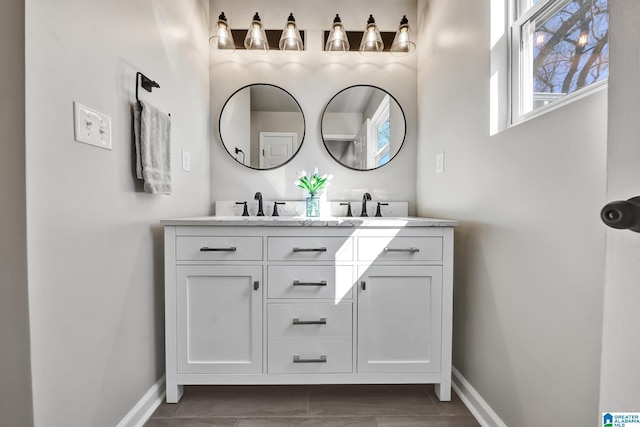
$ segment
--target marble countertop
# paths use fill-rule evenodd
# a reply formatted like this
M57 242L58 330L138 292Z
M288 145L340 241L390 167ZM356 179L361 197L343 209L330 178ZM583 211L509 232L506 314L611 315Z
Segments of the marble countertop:
M450 227L459 225L459 221L453 220L416 217L323 217L312 218L301 216L281 216L277 217L265 216L206 216L198 217L170 219L162 220L161 225L200 226L280 226L347 227Z

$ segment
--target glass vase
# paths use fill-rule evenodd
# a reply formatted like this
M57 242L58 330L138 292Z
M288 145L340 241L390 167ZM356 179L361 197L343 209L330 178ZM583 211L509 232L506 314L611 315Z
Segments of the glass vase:
M310 194L306 199L306 217L320 217L320 198L314 194Z

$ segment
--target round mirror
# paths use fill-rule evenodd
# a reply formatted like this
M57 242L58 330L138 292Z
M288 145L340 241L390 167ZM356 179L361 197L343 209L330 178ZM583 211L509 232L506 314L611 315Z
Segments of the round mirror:
M250 168L263 170L276 168L286 163L293 158L298 151L304 139L305 131L305 120L300 106L294 97L282 88L269 84L251 84L238 90L229 97L222 109L219 122L219 128L221 140L226 150L236 161Z
M321 127L322 137L326 148L332 157L344 166L357 170L371 170L382 166L392 160L399 151L405 139L406 121L403 111L396 99L386 91L377 87L368 85L355 85L342 90L329 101L323 113Z

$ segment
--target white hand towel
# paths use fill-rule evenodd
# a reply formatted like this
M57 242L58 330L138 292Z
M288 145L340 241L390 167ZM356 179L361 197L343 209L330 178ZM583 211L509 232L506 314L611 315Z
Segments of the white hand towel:
M134 135L136 150L136 171L138 179L144 179L144 191L148 193L161 194L171 194L170 136L171 130L171 117L143 100L134 104Z

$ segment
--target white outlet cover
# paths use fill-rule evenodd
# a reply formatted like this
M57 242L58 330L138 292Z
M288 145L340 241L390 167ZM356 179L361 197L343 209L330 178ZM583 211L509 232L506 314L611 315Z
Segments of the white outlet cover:
M444 171L444 152L441 152L437 154L436 159L436 173L443 173Z
M182 170L188 172L191 170L191 159L190 152L183 150L182 151Z
M111 118L105 114L74 101L74 138L76 141L102 148L108 150L112 150L111 126Z

